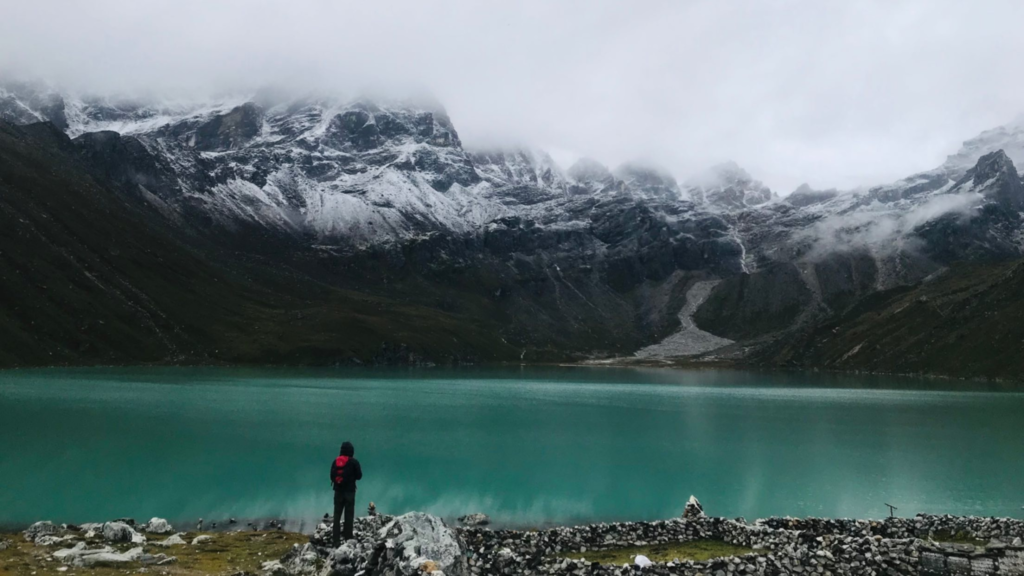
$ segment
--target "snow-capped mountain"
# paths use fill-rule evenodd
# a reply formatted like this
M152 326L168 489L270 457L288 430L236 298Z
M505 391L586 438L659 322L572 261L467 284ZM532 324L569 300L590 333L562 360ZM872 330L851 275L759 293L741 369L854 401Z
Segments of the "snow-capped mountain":
M720 164L680 184L666 171L636 162L611 169L586 158L564 171L545 152L524 148L467 150L447 113L438 104L326 97L280 98L268 94L209 102L156 103L63 95L24 84L0 88L0 119L19 124L48 121L69 136L75 152L94 173L192 233L291 264L310 249L319 261L315 268L335 282L350 282L336 270L370 270L381 281L410 269L432 275L430 282L467 283L499 300L516 293L515 304L501 305L516 320L507 337L524 343L544 331L612 333L625 317L635 324L632 343L663 334L685 301L685 286L709 279L721 279L695 317L700 329L734 340L766 337L838 311L868 293L925 279L954 261L1005 259L1022 255L1024 188L1017 170L1024 160L1024 121L991 130L969 141L940 167L884 186L850 191L816 191L805 185L783 199L734 163Z

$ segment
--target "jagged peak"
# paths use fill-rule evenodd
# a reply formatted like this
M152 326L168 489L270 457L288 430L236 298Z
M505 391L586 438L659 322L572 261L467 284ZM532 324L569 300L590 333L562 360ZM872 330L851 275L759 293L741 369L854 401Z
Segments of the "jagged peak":
M980 158L973 169L977 179L979 174L989 174L994 176L1000 173L1006 173L1010 174L1014 177L1018 177L1018 173L1013 162L1002 148L984 155Z
M576 161L567 171L567 175L573 180L577 182L604 182L613 178L611 171L603 164L589 157L583 157Z
M491 146L467 151L476 169L485 180L497 185L511 185L562 186L566 181L561 169L548 153L542 150L522 146L508 147Z
M1003 150L996 150L980 157L975 165L955 185L955 189L966 190L980 193L993 200L1010 210L1017 211L1024 209L1024 185L1012 160Z
M943 171L955 180L976 165L980 158L1001 149L1007 157L1020 169L1024 169L1024 113L1007 124L983 131L977 136L963 142L961 148L954 154L948 156L946 160L939 169Z

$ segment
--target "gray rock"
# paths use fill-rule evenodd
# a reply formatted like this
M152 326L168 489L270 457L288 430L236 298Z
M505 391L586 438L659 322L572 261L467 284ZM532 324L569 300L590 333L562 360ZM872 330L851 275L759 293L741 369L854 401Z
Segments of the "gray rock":
M108 546L92 549L88 549L85 542L79 542L74 547L56 551L51 555L56 559L66 564L73 563L75 559L83 555L114 552L114 549Z
M213 537L209 535L200 535L192 539L191 543L193 546L198 545L212 541Z
M149 522L142 526L143 531L146 532L156 534L169 534L174 531L173 527L165 519L154 517Z
M111 552L103 552L92 554L86 554L78 556L75 562L72 563L76 566L89 567L104 565L111 565L122 564L137 561L143 555L143 548L140 546L129 550L123 553Z
M126 523L118 521L108 522L103 524L101 530L102 537L109 542L133 542L140 543L141 535Z
M88 549L83 541L72 548L60 550L54 553L53 557L65 564L70 564L77 567L88 567L102 565L121 564L138 560L143 554L143 547L133 548L123 553L118 553L112 548L107 546L93 549Z
M440 518L420 512L412 512L397 517L380 531L384 539L393 542L395 557L399 562L398 568L405 573L413 573L429 562L437 569L444 571L452 567L461 554L461 548L454 534Z
M179 534L174 534L162 541L152 543L153 545L161 547L167 547L181 545L186 545L187 543L181 536L180 532Z
M6 550L6 549L10 548L13 544L10 540L2 539L0 539L0 551Z
M490 524L490 519L486 514L480 513L474 513L459 517L457 521L466 526L484 526Z
M261 564L261 573L267 576L288 576L288 573L280 561L266 561Z
M73 535L58 536L48 535L43 535L35 538L34 544L38 546L49 546L66 542L77 538Z
M336 576L352 576L363 569L368 559L364 554L361 554L359 548L350 544L346 542L330 552L324 570L324 575L330 574Z
M61 530L60 528L49 521L40 521L32 524L23 532L24 538L28 541L35 542L40 536L50 536L57 535Z

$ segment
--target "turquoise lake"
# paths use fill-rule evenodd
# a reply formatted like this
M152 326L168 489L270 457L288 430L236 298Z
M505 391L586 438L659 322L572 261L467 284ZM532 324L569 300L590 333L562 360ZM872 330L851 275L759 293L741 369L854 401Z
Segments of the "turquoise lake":
M0 372L0 524L22 524L41 519L69 522L160 516L175 520L281 517L312 522L330 509L329 465L343 440L352 440L364 472L356 503L361 511L371 499L386 514L420 509L447 517L480 511L503 523L525 526L598 520L651 519L677 516L691 493L698 496L709 514L750 519L772 515L858 517L885 517L889 502L907 517L920 512L1022 517L1024 502L1024 394L974 383L845 376L696 370L516 367L479 369L337 370L180 368L11 370Z

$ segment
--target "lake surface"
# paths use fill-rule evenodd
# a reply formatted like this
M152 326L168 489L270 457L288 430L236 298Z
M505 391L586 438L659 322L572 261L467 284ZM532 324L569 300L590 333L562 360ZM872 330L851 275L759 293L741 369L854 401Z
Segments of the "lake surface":
M0 371L0 524L19 524L41 519L69 522L160 516L175 520L272 517L314 520L332 507L328 468L342 440L352 440L365 473L358 495L359 511L371 500L386 514L421 509L448 517L481 510L501 522L522 525L599 520L667 518L678 515L691 493L701 499L710 514L752 519L769 515L883 517L889 502L903 515L927 512L1021 517L1024 504L1024 393L986 390L986 384L817 375L642 369L519 367L469 370L446 369L345 371L156 368L136 369L55 369Z

